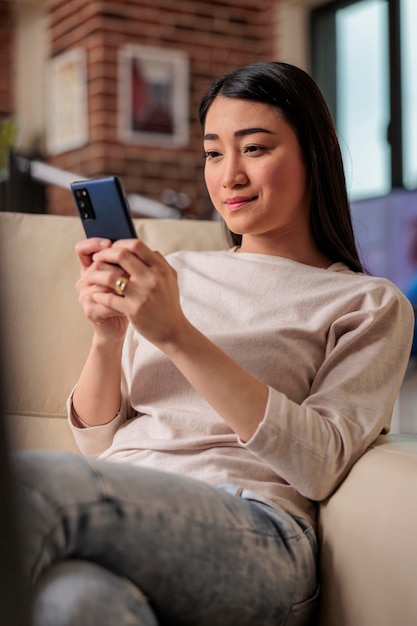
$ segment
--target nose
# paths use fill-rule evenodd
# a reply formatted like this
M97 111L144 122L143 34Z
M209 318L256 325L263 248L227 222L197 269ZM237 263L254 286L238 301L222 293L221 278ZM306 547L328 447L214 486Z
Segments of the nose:
M224 159L223 163L222 184L224 188L233 188L237 186L242 186L246 184L248 180L248 177L243 164L239 156L235 155L230 155Z

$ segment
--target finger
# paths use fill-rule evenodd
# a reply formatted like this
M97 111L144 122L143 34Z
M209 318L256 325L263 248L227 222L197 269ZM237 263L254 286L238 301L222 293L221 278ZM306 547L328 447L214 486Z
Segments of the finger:
M139 259L145 264L149 266L157 264L163 257L159 253L152 250L140 239L131 239L129 240L120 240L115 242L113 246L115 250L125 250L131 253Z
M153 251L140 240L133 239L131 240L120 240L114 243L111 248L99 252L94 255L94 260L119 265L127 274L131 275L140 270L140 266L160 268L166 268L168 264L163 255L158 252ZM140 265L136 264L139 260Z
M109 264L98 263L94 262L83 274L79 280L78 283L81 289L84 285L87 289L93 287L99 288L102 290L113 291L117 280L126 276L125 274L118 266Z
M88 268L91 264L93 255L100 250L111 247L112 243L109 239L95 238L88 238L81 241L76 244L75 249L78 258L83 269Z
M79 301L84 311L84 313L89 320L95 322L98 320L102 321L106 319L120 315L120 311L114 309L102 302L98 303L94 296L99 293L112 293L111 291L97 286L98 285L93 285L85 287L79 290Z
M127 317L127 307L124 298L117 295L113 292L109 292L97 291L92 294L92 299L96 305L101 305L103 308L103 310L111 311L113 316L116 313Z

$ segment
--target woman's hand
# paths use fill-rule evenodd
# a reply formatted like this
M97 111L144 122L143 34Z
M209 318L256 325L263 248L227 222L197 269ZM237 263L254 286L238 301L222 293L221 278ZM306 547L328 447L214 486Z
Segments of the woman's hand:
M91 257L91 264L85 271L85 294L87 305L96 315L109 316L106 325L118 315L132 323L139 333L161 350L187 379L197 392L205 398L239 436L244 441L248 441L255 431L264 414L268 396L268 388L246 371L215 345L188 321L181 308L176 272L159 252L151 251L141 240L119 240L110 246L96 244ZM86 372L82 379L87 384L76 388L77 413L88 423L97 423L90 417L102 413L103 389L110 389L109 379L108 354L103 356L103 350L93 350ZM116 280L122 275L129 279L122 295L115 293ZM113 401L107 400L105 406L116 407L119 400L114 384ZM91 402L91 390L92 380L97 390L97 405ZM97 383L97 371L102 372L102 384ZM87 258L89 248L84 246L82 251ZM120 375L117 371L113 380L120 382Z
M99 303L94 299L94 294L99 293L114 292L108 285L115 285L117 279L126 275L119 267L94 261L93 257L99 251L111 248L112 244L108 239L90 238L79 242L76 246L76 253L81 266L81 274L76 286L80 303L88 320L93 324L96 335L104 339L118 342L123 339L126 332L128 321L121 312Z
M188 323L181 309L176 272L159 252L151 251L141 240L119 240L110 247L102 247L92 255L94 269L88 278L100 286L88 293L95 305L94 311L106 312L117 312L131 323L141 335L160 348L166 343L175 342L177 337ZM122 296L115 294L116 280L122 275L129 279ZM107 268L118 266L118 273Z

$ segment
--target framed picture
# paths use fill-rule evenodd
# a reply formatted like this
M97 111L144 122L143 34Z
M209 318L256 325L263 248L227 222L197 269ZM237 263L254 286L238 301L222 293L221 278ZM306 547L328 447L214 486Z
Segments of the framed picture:
M86 54L83 48L74 48L50 60L47 67L46 92L47 109L46 132L47 150L51 153L60 153L81 147L88 142L88 106L86 64Z
M181 51L131 45L127 45L119 51L119 132L121 140L132 143L180 146L188 142L188 78L189 69L187 56Z

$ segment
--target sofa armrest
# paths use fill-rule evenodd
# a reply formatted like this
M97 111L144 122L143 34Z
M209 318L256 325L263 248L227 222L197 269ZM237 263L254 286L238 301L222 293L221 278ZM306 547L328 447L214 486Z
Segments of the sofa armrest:
M325 503L321 504L319 512L319 533L321 548L321 567L322 589L320 626L391 626L396 623L405 626L415 626L417 613L417 535L416 531L417 513L417 436L407 435L389 435L380 437L355 465L342 485Z

